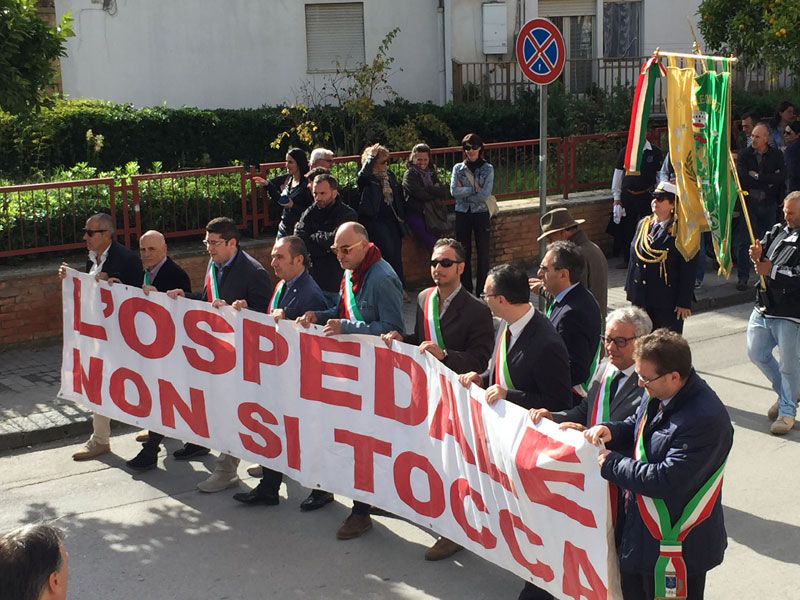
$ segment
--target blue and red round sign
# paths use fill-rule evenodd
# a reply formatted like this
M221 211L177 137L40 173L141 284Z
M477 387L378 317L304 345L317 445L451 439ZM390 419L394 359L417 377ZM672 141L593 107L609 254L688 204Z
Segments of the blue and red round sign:
M527 22L521 30L518 36L516 46L516 54L517 60L524 74L534 83L545 85L553 82L559 77L563 69L566 55L564 41L560 31L550 20L538 18Z

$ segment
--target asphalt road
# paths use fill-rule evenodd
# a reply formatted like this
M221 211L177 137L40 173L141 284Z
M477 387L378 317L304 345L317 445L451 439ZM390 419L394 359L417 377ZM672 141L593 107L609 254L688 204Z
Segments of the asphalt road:
M135 455L139 447L130 432L113 438L115 453L99 461L74 463L69 456L85 440L75 439L5 453L0 459L0 530L40 519L55 519L67 530L70 567L70 598L88 600L155 598L159 599L322 598L417 599L516 598L522 583L516 577L465 551L437 564L423 561L424 550L434 539L430 533L404 521L385 517L374 518L375 528L360 539L336 541L335 531L349 512L349 501L338 502L312 514L301 513L297 507L308 491L290 480L282 489L282 503L276 507L245 507L230 499L235 489L207 496L193 488L213 466L213 458L191 463L176 462L163 453L158 470L132 476L123 466L124 460ZM708 599L754 597L772 600L800 598L800 513L797 509L797 465L800 458L800 429L781 439L770 435L766 411L775 398L762 375L746 359L744 333L750 306L741 305L691 317L685 330L693 348L695 366L727 404L736 432L722 493L730 544L723 565L709 573L706 594ZM255 485L255 480L245 478L239 489ZM169 452L179 445L170 441Z

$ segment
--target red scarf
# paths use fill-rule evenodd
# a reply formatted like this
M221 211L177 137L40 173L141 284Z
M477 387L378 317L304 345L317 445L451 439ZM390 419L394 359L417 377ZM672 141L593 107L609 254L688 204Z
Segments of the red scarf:
M360 288L364 276L367 270L374 264L379 261L382 257L380 250L374 243L370 242L368 251L360 264L352 271L350 275L353 293L356 294ZM347 318L344 310L345 288L345 279L343 275L340 285L340 291L339 318Z

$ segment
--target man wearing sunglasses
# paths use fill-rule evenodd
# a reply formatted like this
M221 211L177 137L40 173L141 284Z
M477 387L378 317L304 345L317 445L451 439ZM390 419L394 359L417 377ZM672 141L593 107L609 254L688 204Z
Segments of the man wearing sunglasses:
M598 456L602 477L625 490L624 516L618 547L623 597L627 600L666 597L702 598L707 572L722 562L727 540L723 517L721 495L722 471L733 441L733 429L726 409L714 391L694 372L689 344L677 333L659 328L651 334L637 339L634 351L635 373L647 396L634 413L623 421L605 422L583 433L590 442L607 446ZM686 510L691 504L695 510Z
M86 271L98 280L115 279L126 285L141 287L143 273L142 262L137 254L113 239L115 231L115 222L109 214L98 213L88 219L83 230L83 239L86 244L89 256L86 262ZM89 460L110 452L110 418L101 415L93 414L93 434L85 445L72 456L73 460L80 461ZM66 275L65 264L62 264L59 270L59 277L63 279Z
M464 269L464 246L455 239L443 238L435 242L431 259L431 277L436 285L424 290L418 295L415 328L414 333L404 336L397 329L380 336L390 348L394 339L419 346L420 353L428 352L457 374L484 370L491 355L494 333L492 314L487 305L468 292L461 283L460 279ZM434 545L426 551L425 558L432 561L445 559L463 548L448 538L440 537Z
M392 267L381 256L380 250L371 242L364 226L357 222L346 222L337 229L331 249L344 271L338 303L327 310L306 313L297 319L298 323L307 328L312 324L324 325L322 332L327 336L346 334L380 335L394 330L404 331L403 310L403 292L400 280ZM373 527L370 514L371 505L354 500L352 511L337 532L337 538L344 540L359 537ZM328 492L317 492L318 496Z

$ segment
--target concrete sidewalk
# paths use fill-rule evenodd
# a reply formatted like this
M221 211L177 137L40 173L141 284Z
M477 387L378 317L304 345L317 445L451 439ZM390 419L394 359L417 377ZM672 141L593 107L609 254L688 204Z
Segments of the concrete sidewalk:
M56 397L60 385L61 343L25 348L0 349L0 447L0 451L32 445L91 432L91 413L83 408ZM709 271L701 288L695 292L697 300L693 308L696 313L726 306L753 301L754 291L738 292L735 287L735 276L727 281ZM627 305L624 289L625 270L615 268L620 259L610 259L608 306L612 309ZM403 304L407 329L413 328L416 307L412 302ZM129 427L115 422L114 427ZM687 328L693 327L689 319ZM751 276L751 284L756 280ZM410 292L412 299L416 295Z

